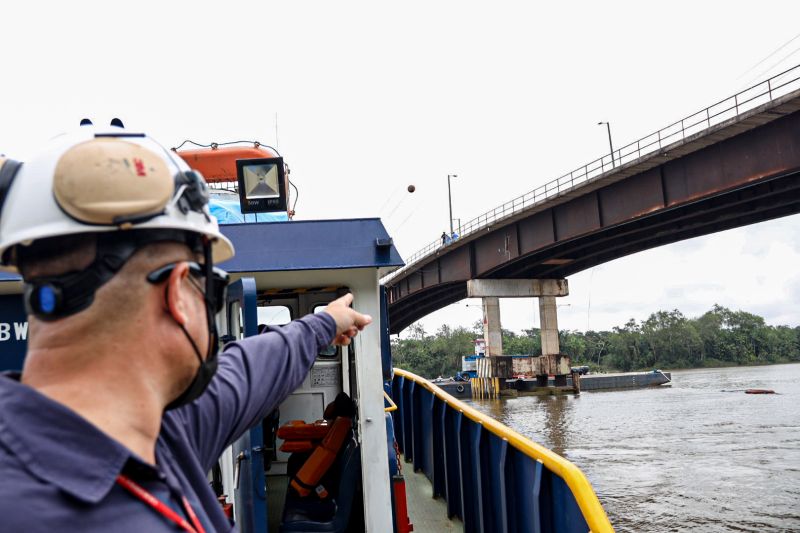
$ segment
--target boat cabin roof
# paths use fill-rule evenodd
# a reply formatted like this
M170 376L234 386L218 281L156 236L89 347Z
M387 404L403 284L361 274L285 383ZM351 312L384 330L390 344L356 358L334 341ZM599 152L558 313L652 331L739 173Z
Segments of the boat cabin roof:
M402 266L404 262L380 220L376 218L324 220L238 224L222 225L221 230L233 243L237 254L233 259L220 264L221 268L233 273L248 272L366 268L388 269L393 267Z
M230 224L220 226L221 231L233 242L236 252L235 257L218 265L230 273L365 268L391 269L405 264L379 218L354 219ZM0 282L20 281L20 277L16 274L0 272Z

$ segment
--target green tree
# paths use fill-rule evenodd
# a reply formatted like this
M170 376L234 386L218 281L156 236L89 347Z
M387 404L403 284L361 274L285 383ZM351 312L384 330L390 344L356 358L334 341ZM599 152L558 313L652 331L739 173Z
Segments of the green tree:
M640 345L643 341L642 336L641 329L634 319L630 319L622 328L618 327L614 327L613 334L610 338L611 352L610 363L613 367L624 371L628 371L644 365Z
M700 338L700 362L703 363L707 358L723 360L722 354L724 345L721 331L724 320L722 313L723 308L716 304L711 310L705 313L700 317L694 320L695 328Z
M582 333L574 331L562 331L560 334L560 340L561 352L567 355L575 362L586 360L586 352L587 346L584 335Z
M659 310L638 324L634 319L609 331L560 331L561 352L569 355L574 364L586 364L625 371L638 369L701 366L720 362L738 364L757 364L800 360L800 327L768 326L762 317L743 311L734 311L716 304L699 318L688 319L678 310L667 311ZM407 339L393 339L392 346L395 365L426 377L451 376L461 369L461 356L474 354L474 340L483 336L482 323L477 322L470 328L443 326L433 335L429 335L419 323L411 324ZM540 329L532 328L518 333L502 329L504 352L509 355L537 355L541 353Z
M503 330L503 353L509 355L541 355L541 341L540 332L538 328L529 329L523 330L522 334L518 335L510 331Z

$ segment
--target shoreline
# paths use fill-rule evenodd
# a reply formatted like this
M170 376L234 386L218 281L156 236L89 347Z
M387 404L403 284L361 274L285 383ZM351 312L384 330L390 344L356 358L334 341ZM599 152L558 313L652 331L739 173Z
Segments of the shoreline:
M740 367L745 368L749 367L772 366L787 365L800 364L800 361L783 361L779 362L757 362L745 364L722 364L710 366L673 367L668 367L658 368L658 370L669 371L674 371L695 370L706 369L735 368ZM644 372L653 371L654 367L648 369L636 370L632 370L628 372ZM614 370L614 372L624 372L620 370Z

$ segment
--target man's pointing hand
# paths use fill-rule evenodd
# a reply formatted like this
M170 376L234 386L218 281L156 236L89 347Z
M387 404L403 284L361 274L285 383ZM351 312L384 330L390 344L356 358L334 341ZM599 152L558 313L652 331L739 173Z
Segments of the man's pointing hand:
M372 322L372 317L368 315L362 314L349 307L353 301L353 296L350 292L327 305L325 311L333 317L336 323L336 336L333 342L336 345L349 345L352 338L356 336L359 331Z

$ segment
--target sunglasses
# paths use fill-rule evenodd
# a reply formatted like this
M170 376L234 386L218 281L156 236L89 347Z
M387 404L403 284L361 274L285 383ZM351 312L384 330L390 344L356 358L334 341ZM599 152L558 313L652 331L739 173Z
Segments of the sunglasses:
M206 296L210 301L215 313L219 313L223 309L225 302L225 293L229 279L228 273L218 267L213 267L211 284L212 294ZM180 263L176 262L165 265L147 275L147 281L151 283L156 284L166 281L174 268ZM206 271L206 267L195 262L188 262L189 272L192 277L202 281L200 285L205 286Z

